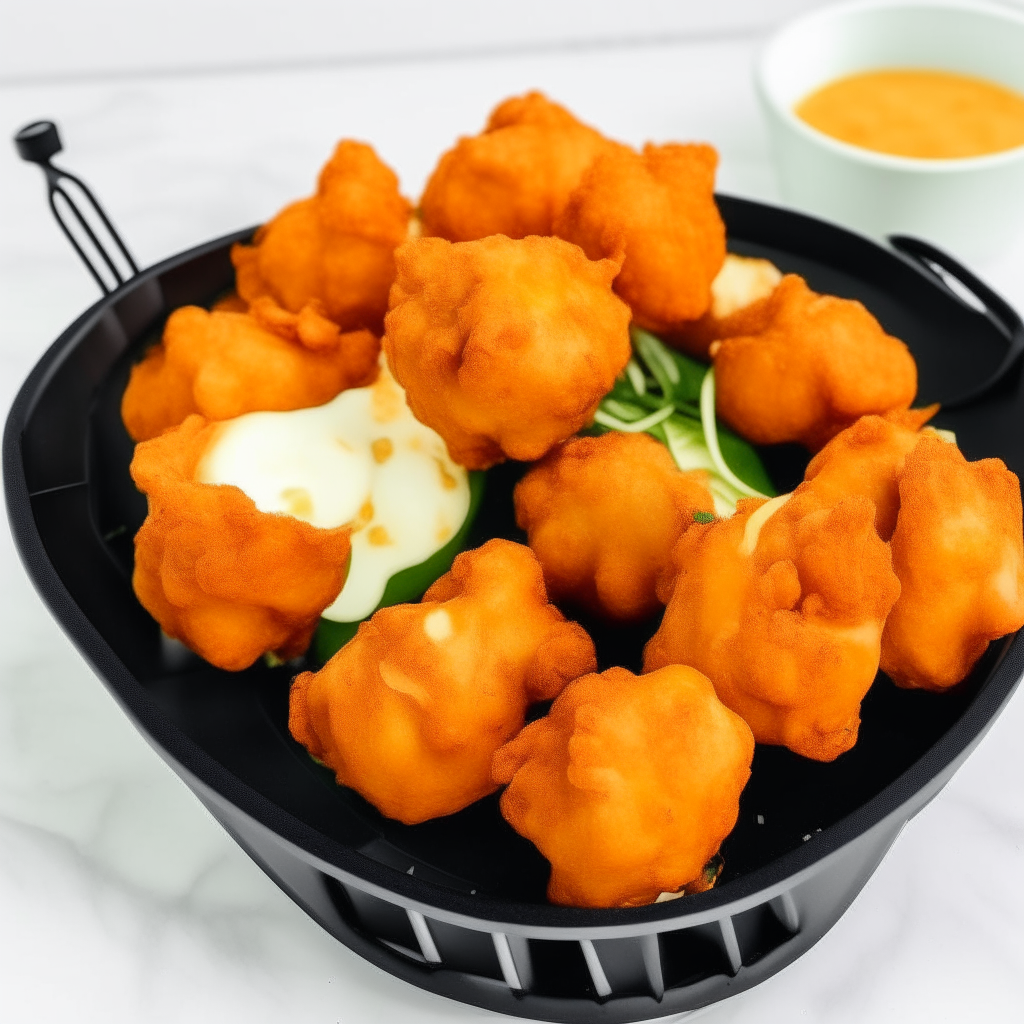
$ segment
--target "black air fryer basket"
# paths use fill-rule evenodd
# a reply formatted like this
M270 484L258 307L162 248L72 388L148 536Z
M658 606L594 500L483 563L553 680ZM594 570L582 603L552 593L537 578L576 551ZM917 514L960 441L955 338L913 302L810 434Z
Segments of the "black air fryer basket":
M234 285L229 246L250 236L247 231L194 248L129 278L80 317L48 350L24 383L7 420L3 454L8 516L26 568L53 613L140 731L253 859L326 930L376 965L421 988L504 1013L553 1021L634 1021L699 1007L755 985L797 958L840 918L904 826L949 780L1008 700L1024 670L1024 651L1018 635L995 642L964 684L946 695L901 690L880 675L864 702L858 745L831 765L809 761L782 748L758 746L736 829L721 848L726 866L717 889L637 909L589 910L551 906L544 899L548 866L533 846L505 825L493 796L447 818L408 827L384 818L352 791L340 787L287 734L287 695L294 667L257 665L242 673L221 672L164 638L131 589L132 538L146 511L127 474L133 447L120 422L119 403L130 366L158 336L169 312L183 304L207 305ZM889 332L907 341L920 366L919 402L944 401L937 425L954 430L967 458L999 456L1020 476L1024 471L1024 390L1018 365L1024 330L1012 308L946 255L910 238L892 239L893 250L807 216L741 199L718 197L733 252L770 258L783 270L801 273L816 290L862 300ZM493 469L470 546L493 534L517 537L509 508L516 467ZM761 451L780 491L798 482L807 457L787 447ZM642 636L597 637L601 659L636 668ZM22 154L45 164L52 189L63 175L48 164L56 135L42 152L23 141Z

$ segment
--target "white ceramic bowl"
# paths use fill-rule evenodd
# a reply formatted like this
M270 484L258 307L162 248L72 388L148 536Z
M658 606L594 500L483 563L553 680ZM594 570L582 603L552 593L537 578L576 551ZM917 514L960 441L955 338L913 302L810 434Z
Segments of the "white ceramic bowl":
M786 26L771 39L760 56L756 70L757 89L766 116L783 198L788 204L877 237L898 233L914 234L951 250L968 261L983 261L995 255L1024 228L1024 146L991 155L966 159L926 160L878 153L838 141L812 128L795 115L794 106L810 92L836 78L875 68L931 68L982 77L1024 93L1024 13L970 0L861 0L815 12Z

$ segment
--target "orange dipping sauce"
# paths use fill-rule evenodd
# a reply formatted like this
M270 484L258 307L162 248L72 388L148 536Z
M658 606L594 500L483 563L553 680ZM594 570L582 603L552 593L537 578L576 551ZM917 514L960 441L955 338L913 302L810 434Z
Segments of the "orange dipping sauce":
M882 69L840 78L807 95L795 108L796 115L820 132L847 143L883 153L923 159L954 159L987 155L1024 145L1024 95L986 80L948 72L916 69Z

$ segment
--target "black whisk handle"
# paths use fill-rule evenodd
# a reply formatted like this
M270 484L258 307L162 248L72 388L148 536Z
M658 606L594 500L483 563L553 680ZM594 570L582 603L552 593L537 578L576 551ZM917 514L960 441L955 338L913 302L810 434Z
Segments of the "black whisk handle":
M14 142L19 156L24 160L46 166L53 156L60 152L63 148L58 129L54 122L42 120L25 126L14 135Z
M54 166L50 159L63 149L57 125L51 121L41 120L26 125L14 135L14 145L22 159L39 165L47 180L50 207L61 229L104 293L108 293L139 271L129 251L100 204L86 184L76 176ZM76 187L70 193L64 186L64 182L70 182ZM73 194L76 190L85 212L80 207Z

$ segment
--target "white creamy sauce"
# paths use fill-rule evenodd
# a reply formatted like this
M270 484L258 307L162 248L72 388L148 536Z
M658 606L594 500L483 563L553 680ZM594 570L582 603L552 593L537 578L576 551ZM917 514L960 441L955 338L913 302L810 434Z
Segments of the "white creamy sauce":
M337 621L356 621L370 614L380 601L390 576L424 561L450 541L469 514L470 494L467 470L451 461L441 437L415 419L407 406L403 391L384 367L373 386L346 390L324 406L287 412L256 412L223 423L196 470L197 482L236 485L264 512L290 515L323 529L353 524L351 568L340 597L322 614Z

